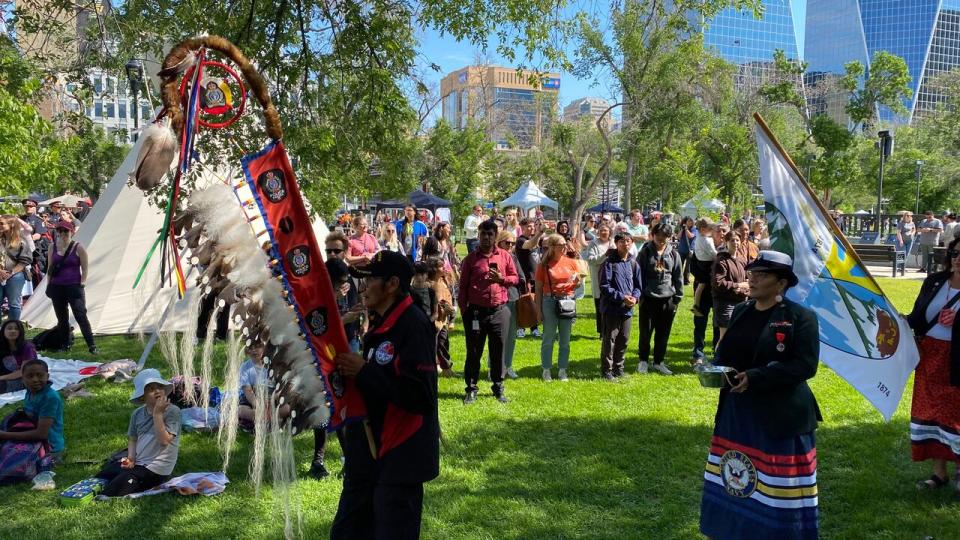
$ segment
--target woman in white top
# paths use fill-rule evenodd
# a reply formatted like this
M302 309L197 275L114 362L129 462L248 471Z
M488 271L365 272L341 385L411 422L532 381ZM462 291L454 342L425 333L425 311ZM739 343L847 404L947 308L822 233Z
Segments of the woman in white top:
M605 224L601 224L596 230L596 236L581 253L581 258L585 260L588 265L591 284L591 291L595 307L596 319L596 327L598 334L602 334L600 311L600 306L599 269L605 260L609 250L615 248L612 238L610 227Z

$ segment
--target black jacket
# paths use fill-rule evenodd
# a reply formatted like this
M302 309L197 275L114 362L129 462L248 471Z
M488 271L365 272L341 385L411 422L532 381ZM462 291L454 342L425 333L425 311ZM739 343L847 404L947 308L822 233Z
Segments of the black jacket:
M662 255L658 254L652 242L647 242L642 246L637 255L637 259L641 272L641 289L643 297L667 299L671 298L674 304L679 304L683 295L683 284L682 261L676 250L668 243ZM662 263L662 270L656 269L658 261Z
M930 322L926 318L926 311L930 303L937 294L944 283L951 278L952 272L948 270L929 275L924 281L914 305L913 309L907 318L908 323L913 330L917 338L921 338L933 327L936 320ZM950 386L960 386L960 347L950 347ZM960 324L953 324L951 335L951 344L960 340Z
M356 377L357 387L363 395L373 441L368 440L364 423L356 422L346 425L345 476L349 479L378 481L384 483L423 483L439 475L439 433L435 329L426 314L414 306L409 295L389 308L380 322L364 336L363 353L366 363Z
M813 431L822 418L815 398L806 381L816 374L819 361L819 331L817 317L812 311L789 300L784 300L774 307L767 325L762 331L756 345L752 358L724 358L723 340L718 344L715 364L733 367L740 371L746 371L748 378L748 387L741 397L750 401L762 422L762 428L774 438L786 438ZM738 305L734 310L726 334L737 332L738 318L755 302L751 300ZM785 334L782 339L783 351L777 351L777 333ZM721 393L720 402L727 398L729 390L723 389Z

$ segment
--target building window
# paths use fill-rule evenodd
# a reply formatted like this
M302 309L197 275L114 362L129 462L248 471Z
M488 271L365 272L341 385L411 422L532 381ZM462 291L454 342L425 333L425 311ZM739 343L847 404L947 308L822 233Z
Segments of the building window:
M94 90L96 94L101 94L103 89L103 85L102 78L98 76L94 78Z
M94 117L97 118L102 118L103 116L103 103L99 101L96 101L94 105Z
M141 119L148 119L151 117L151 113L149 105L141 105Z
M119 115L118 115L120 119L126 119L127 117L127 106L126 102L120 102L119 105Z
M109 118L114 118L115 114L115 104L111 102L107 102L105 112L106 110L106 117Z

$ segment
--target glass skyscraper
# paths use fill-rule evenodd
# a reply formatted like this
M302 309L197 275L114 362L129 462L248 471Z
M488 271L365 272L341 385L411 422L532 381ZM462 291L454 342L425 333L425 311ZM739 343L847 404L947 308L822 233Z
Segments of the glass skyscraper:
M903 101L908 113L906 117L898 117L889 109L881 108L880 120L902 123L911 121L914 116L933 109L941 98L931 86L931 79L960 65L960 0L808 0L806 24L806 47L804 58L809 64L807 73L844 73L844 64L855 60L860 61L869 71L870 60L876 51L886 51L901 57L906 61L911 79L910 85L913 95Z

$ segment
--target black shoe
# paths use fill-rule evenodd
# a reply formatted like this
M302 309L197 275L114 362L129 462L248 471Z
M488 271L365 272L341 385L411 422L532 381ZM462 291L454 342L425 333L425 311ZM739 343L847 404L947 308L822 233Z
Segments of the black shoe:
M463 400L463 404L466 405L472 404L476 401L477 397L477 392L478 391L474 390L467 391Z
M604 380L611 382L615 382L616 378L613 374L608 372L609 373L604 373L602 376Z
M498 402L503 403L509 403L510 401L503 393L495 395L495 398Z
M310 476L317 480L322 480L330 475L329 471L326 468L324 462L320 461L314 461L312 464L309 472Z
M88 350L91 355L98 355L99 353L99 349L94 345L88 346Z

